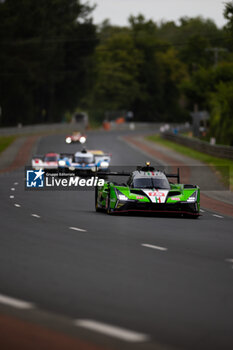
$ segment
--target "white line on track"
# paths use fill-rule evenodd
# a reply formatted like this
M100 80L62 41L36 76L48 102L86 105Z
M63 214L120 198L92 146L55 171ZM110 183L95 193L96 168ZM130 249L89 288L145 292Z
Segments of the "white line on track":
M169 249L164 247L148 244L140 244L144 247L155 249L162 251L166 251Z
M16 204L15 202L14 206L19 208L20 207L22 206L20 204Z
M14 185L18 185L18 182L15 182Z
M215 217L219 218L223 218L225 217L215 214L211 214Z
M200 208L200 212L205 212L205 210L201 209Z
M37 218L39 218L42 217L36 214L31 214L31 216Z
M69 227L69 229L82 232L86 232L88 231L80 228L74 227Z
M149 340L150 339L148 335L129 330L115 326L110 325L100 322L92 320L85 319L81 319L79 320L75 320L75 325L81 327L89 329L109 336L114 337L130 342L145 342Z
M14 195L10 195L9 197L10 199L14 199Z
M226 262L233 263L233 259L225 259Z
M11 188L11 191L15 191L15 188Z
M0 294L0 303L12 306L17 308L24 309L29 309L34 307L32 303L28 302L27 302L10 297L6 296Z

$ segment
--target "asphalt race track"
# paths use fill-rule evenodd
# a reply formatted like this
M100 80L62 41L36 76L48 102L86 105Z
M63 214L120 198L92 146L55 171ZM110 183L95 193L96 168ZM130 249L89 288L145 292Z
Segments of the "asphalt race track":
M198 220L174 218L135 216L111 216L94 211L94 191L24 191L24 169L12 173L0 175L0 211L1 215L0 228L0 313L7 314L56 329L67 334L77 332L78 337L107 348L154 349L185 349L222 350L233 349L233 244L233 220L229 217L216 215L206 209ZM122 141L116 132L96 132L90 132L88 140L88 149L101 149L112 154L112 165L139 165L150 159ZM81 147L74 144L66 146L63 134L41 138L36 153L41 154L52 151L61 152L72 152ZM29 312L30 306L14 312L14 307L5 304L3 295L33 304L33 311ZM40 310L52 315L51 319L41 316ZM59 323L60 317L70 321L70 332L68 322Z

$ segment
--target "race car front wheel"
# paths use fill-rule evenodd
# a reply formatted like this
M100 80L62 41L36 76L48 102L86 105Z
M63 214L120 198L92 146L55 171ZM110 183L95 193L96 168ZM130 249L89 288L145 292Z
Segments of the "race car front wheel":
M109 194L106 200L106 211L109 216L112 212L112 210L110 206L110 196Z
M98 188L96 185L95 190L95 208L96 212L100 212L101 210L98 205Z

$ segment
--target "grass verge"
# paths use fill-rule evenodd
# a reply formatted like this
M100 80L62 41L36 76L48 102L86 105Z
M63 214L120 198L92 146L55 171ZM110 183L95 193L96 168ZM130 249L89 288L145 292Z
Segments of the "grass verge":
M0 153L4 151L7 147L11 145L17 137L18 136L12 135L10 136L0 136Z
M169 148L179 153L184 155L198 160L212 167L216 170L217 174L221 174L220 175L222 179L226 184L226 179L228 179L228 175L230 175L230 180L229 178L230 186L231 190L233 190L233 161L229 159L225 158L219 158L194 150L190 148L165 139L164 139L158 135L153 135L147 137L148 140L153 142L158 143L165 147ZM228 171L229 168L229 173Z

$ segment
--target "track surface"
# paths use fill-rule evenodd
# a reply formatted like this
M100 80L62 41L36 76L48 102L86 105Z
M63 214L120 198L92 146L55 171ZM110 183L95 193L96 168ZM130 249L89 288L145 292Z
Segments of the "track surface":
M204 211L202 217L197 220L175 218L126 216L112 216L94 212L94 193L90 191L30 192L24 190L24 170L1 176L0 189L0 294L10 296L36 304L38 308L74 319L90 319L131 330L148 335L152 350L157 348L155 344L181 349L233 349L233 271L231 261L226 259L233 259L233 244L232 219L227 217L219 217L210 212ZM115 132L105 133L91 132L88 141L88 148L104 150L113 154L112 162L117 165L142 164L149 158L123 143ZM64 152L76 151L79 145L64 145L64 136L58 135L42 138L38 146L38 155L51 151ZM86 231L71 230L72 226ZM115 342L114 336L109 342L114 346ZM161 250L155 247L167 248Z

